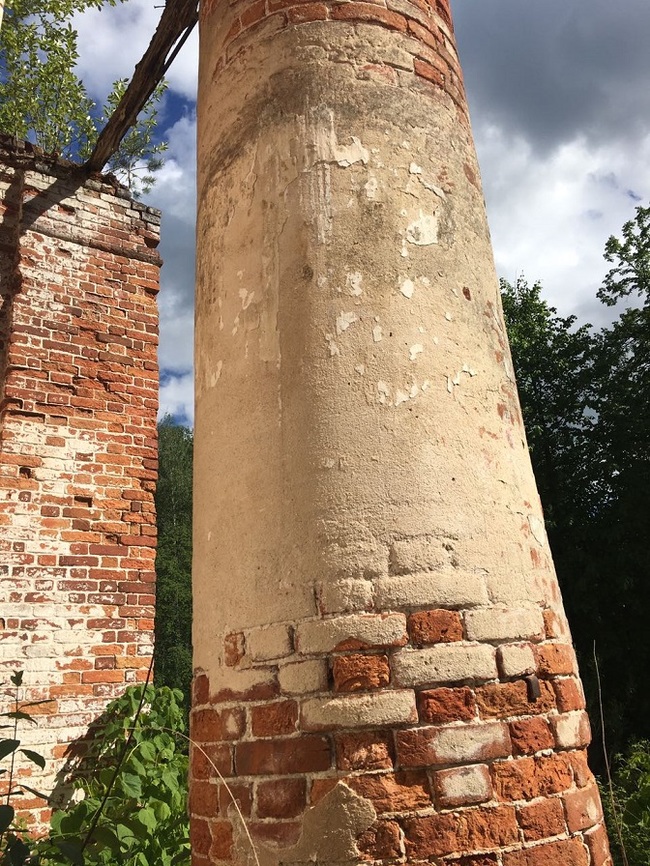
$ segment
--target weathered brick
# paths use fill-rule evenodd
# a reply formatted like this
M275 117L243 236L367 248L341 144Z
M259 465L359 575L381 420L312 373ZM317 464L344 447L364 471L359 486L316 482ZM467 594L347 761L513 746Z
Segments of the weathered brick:
M258 817L278 819L296 817L304 811L306 804L306 780L302 778L289 778L283 779L263 781L258 783L256 789L256 808Z
M504 719L510 717L546 713L555 708L555 694L551 684L542 680L540 684L541 696L531 699L528 684L523 679L512 682L504 683L493 683L476 689L475 696L480 716L484 718L500 718Z
M335 690L340 692L365 691L380 688L388 685L390 678L390 669L387 655L369 655L356 653L356 654L335 657L332 666L332 672Z
M394 654L391 661L396 685L405 687L456 682L489 680L497 677L495 652L492 647L484 645L470 646L455 644L445 644L418 650L404 649Z
M572 677L568 678L555 679L552 681L556 696L557 707L560 713L565 713L573 711L582 710L585 708L585 698L579 680Z
M578 711L555 716L550 719L551 725L554 732L557 747L560 749L570 749L581 748L588 745L591 740L591 733L589 721L587 714L583 711Z
M576 674L576 668L575 654L572 647L568 645L553 643L539 645L535 648L535 652L537 661L537 667L539 675L545 677L550 677Z
M407 642L406 619L402 614L360 614L355 615L303 622L297 626L295 638L297 651L304 655L350 650L402 646Z
M339 734L335 738L337 768L344 770L366 770L389 769L393 767L394 755L393 742L391 733L386 731L359 731L361 732Z
M515 810L509 807L497 807L434 815L407 819L404 823L407 856L413 860L422 860L464 851L476 851L509 846L518 842L519 836L515 815Z
M555 739L548 723L545 719L531 718L514 721L510 724L510 735L512 739L514 754L530 755L543 750L552 749L555 743Z
M347 781L348 785L361 796L371 801L374 807L379 814L387 812L405 812L429 807L431 803L431 796L428 777L425 771L402 771L402 772L382 774L367 774L350 777Z
M437 609L428 611L423 611L413 614L408 617L407 627L412 643L417 646L440 643L446 643L463 640L463 629L460 614L456 611L451 611L444 609Z
M492 799L492 785L489 771L486 765L479 764L470 766L453 768L436 772L434 776L434 787L436 803L439 808L450 808L483 803Z
M476 703L473 691L467 687L459 687L457 688L441 688L423 691L419 693L418 698L419 715L422 722L433 724L443 724L458 721L470 721L476 717Z
M518 609L494 607L469 611L465 614L465 626L468 639L482 641L515 641L525 639L536 639L541 640L544 636L544 621L541 609Z
M566 829L562 800L557 797L528 804L517 809L517 820L524 833L525 841L540 841L564 833Z
M534 673L536 668L536 661L533 649L529 644L507 644L497 649L497 657L499 669L501 676L505 678L520 677Z
M329 769L332 762L331 746L328 738L315 735L304 735L285 739L262 740L239 742L235 748L235 763L238 775L242 776L253 775L282 775L317 772Z
M578 790L566 792L563 796L567 822L570 832L573 833L595 827L603 818L598 786L594 783L588 786Z
M288 700L251 707L251 724L253 736L258 737L269 737L286 735L296 732L298 716L298 706L295 701Z
M417 714L414 692L407 690L386 690L371 694L350 694L333 697L311 698L304 700L301 707L301 726L303 730L315 731L342 728L373 727L386 725L403 724L417 721Z
M278 679L280 690L286 694L302 695L313 692L326 691L328 687L327 664L323 659L303 660L279 666Z
M566 840L559 840L517 851L503 853L503 866L560 866L589 866L589 856L583 842L578 838Z
M408 767L424 767L434 765L473 763L493 760L510 755L511 747L507 725L499 723L487 723L479 725L468 724L441 728L420 728L395 732L398 765Z
M452 573L424 572L415 575L393 576L378 579L375 583L375 604L380 609L393 609L422 607L437 608L441 607L456 608L464 608L488 604L489 600L484 576L456 571Z
M591 861L590 866L612 866L612 863L609 844L606 829L602 823L594 828L589 830L584 833L584 838L590 853Z
M402 834L398 823L390 820L380 820L362 834L357 841L357 846L364 860L392 860L400 858L402 854Z

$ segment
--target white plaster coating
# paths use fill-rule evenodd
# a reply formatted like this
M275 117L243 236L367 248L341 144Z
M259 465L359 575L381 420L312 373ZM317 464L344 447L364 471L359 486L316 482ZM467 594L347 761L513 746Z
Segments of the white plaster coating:
M417 712L414 692L410 690L385 690L370 694L352 694L334 697L313 698L303 702L301 710L301 720L304 730L368 727L407 723L417 721Z
M484 576L455 571L453 572L424 572L412 575L394 576L379 579L376 583L376 604L384 609L392 609L404 607L429 606L436 607L468 607L488 604L488 596Z
M455 643L438 645L422 649L405 649L395 653L392 662L395 683L400 686L436 685L441 683L475 681L482 681L496 679L498 675L494 649L484 645L473 645L469 646Z
M537 667L533 650L531 646L527 644L509 644L497 648L498 665L502 676L507 678L516 677L527 675L534 673Z
M465 623L468 639L483 641L503 641L542 638L544 634L544 623L542 611L538 609L517 609L493 607L480 610L469 611L465 616Z
M486 765L480 764L438 771L435 778L437 791L445 807L483 803L492 798L492 788L489 770Z
M406 617L401 614L361 614L327 619L303 622L298 625L295 632L296 651L304 655L332 652L342 643L354 642L370 647L396 645L406 642Z

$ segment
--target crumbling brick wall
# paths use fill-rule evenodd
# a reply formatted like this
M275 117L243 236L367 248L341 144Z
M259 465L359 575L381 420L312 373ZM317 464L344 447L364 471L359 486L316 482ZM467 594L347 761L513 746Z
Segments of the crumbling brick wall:
M31 783L45 792L53 787L70 744L82 736L111 699L146 676L152 654L154 602L156 423L158 402L157 317L159 212L132 200L125 190L103 178L83 180L72 166L46 160L33 148L0 138L0 388L0 573L2 581L0 632L2 686L8 685L10 670L24 670L23 700L49 700L32 711L46 717L35 728L23 727L21 737L48 759L44 775ZM24 801L26 808L39 809L39 801ZM19 764L20 775L31 773L30 766Z

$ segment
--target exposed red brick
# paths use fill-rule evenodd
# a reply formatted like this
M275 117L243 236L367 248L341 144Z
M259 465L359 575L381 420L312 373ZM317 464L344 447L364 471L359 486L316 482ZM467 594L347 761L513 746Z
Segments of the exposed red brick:
M407 28L407 21L403 16L371 3L357 2L345 2L347 3L336 4L331 7L330 12L332 19L337 20L369 22L382 25L390 29L406 32Z
M209 855L212 860L227 860L231 858L233 845L233 834L231 821L221 820L210 821L210 831L212 840Z
M380 820L360 836L357 841L357 846L364 860L388 860L401 858L401 831L398 823L390 820L382 821Z
M514 809L506 806L489 808L433 815L424 817L409 818L404 821L407 855L411 861L446 855L461 851L488 849L508 846L518 843L519 835Z
M332 759L330 742L327 737L316 735L305 735L287 739L250 741L238 743L235 748L235 763L238 775L281 775L301 773L319 772L330 768Z
M533 754L539 751L553 748L555 740L547 721L539 718L530 718L515 721L510 723L510 733L515 753L523 755Z
M298 707L295 701L289 700L252 707L251 710L252 730L253 736L262 737L280 736L295 733L298 716Z
M343 692L371 690L387 686L390 680L390 669L387 655L366 655L357 653L349 655L335 657L332 664L332 672L335 690Z
M570 675L575 673L575 656L571 646L562 644L551 643L549 644L543 644L535 647L535 652L538 668L538 674L542 677L549 677L565 675Z
M573 777L569 761L563 755L552 755L547 757L533 758L525 757L493 764L491 769L495 792L500 799L506 801L531 800L535 798L565 791L572 785Z
M556 695L557 708L561 713L580 710L585 709L585 701L579 681L574 678L553 679L553 685Z
M611 866L611 857L609 844L606 830L603 824L599 825L585 833L584 837L591 856L591 866Z
M233 799L236 803L238 808L244 817L248 817L252 814L253 796L253 790L252 783L242 782L235 779L229 779L227 783L221 783L219 786L219 804L220 814L225 815L229 815L229 810L233 805Z
M505 718L516 716L546 713L555 708L555 694L550 683L545 681L540 681L541 697L531 700L529 696L529 688L525 680L518 680L513 682L489 684L476 689L475 696L480 716L484 718Z
M540 841L563 833L566 830L561 798L555 798L536 802L517 808L517 820L524 833L525 841Z
M597 784L593 783L579 790L565 792L563 796L567 822L570 831L574 833L594 827L602 820L602 811Z
M317 2L313 2L291 7L287 11L287 16L290 23L297 24L313 21L322 20L327 20L329 13L329 7L323 3Z
M304 811L306 804L306 780L302 778L290 778L286 779L276 779L259 782L256 789L256 809L258 817L279 819L296 817Z
M543 614L546 636L549 639L554 639L562 636L562 628L560 620L557 614L552 609L545 609Z
M370 774L351 777L347 780L347 784L361 796L371 800L378 813L389 812L400 812L426 808L431 805L431 796L428 778L426 773L422 771L403 771L398 773L380 774Z
M202 744L238 739L242 734L245 728L245 715L243 710L238 708L230 708L220 711L213 709L205 709L193 711L191 715L191 737Z
M567 756L573 771L575 783L577 787L584 787L593 781L593 775L588 765L588 756L586 750L570 751Z
M412 642L417 646L421 646L429 644L452 642L462 640L463 636L462 621L458 612L440 609L418 612L409 616L407 623L408 632Z
M467 687L453 688L440 688L421 692L418 697L418 705L420 718L422 722L433 724L443 724L458 721L469 721L476 716L476 706L473 692Z
M585 847L579 838L556 841L540 845L523 850L503 853L503 866L561 866L589 866L589 856Z
M348 733L337 735L335 739L337 767L342 770L366 770L389 769L393 767L394 753L391 733L384 731L365 731L356 733Z

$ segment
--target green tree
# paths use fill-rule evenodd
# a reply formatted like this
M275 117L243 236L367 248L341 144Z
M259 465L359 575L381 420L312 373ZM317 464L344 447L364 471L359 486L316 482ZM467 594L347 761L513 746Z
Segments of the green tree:
M88 157L100 131L125 88L125 80L116 81L102 111L90 98L84 85L75 72L78 56L78 34L70 23L73 13L115 4L115 0L8 0L0 33L0 130L36 144L48 153L57 154L73 161L82 161ZM161 166L160 154L167 146L154 140L156 106L164 91L162 84L140 115L136 126L127 137L108 167L137 193L147 192L151 185L153 172ZM146 173L142 183L137 179L144 169Z
M193 435L189 428L177 424L167 415L158 425L159 449L159 476L156 497L158 529L158 544L156 560L157 594L155 636L155 683L181 689L188 698L192 671L191 623L192 619L191 571L192 551L192 473Z

